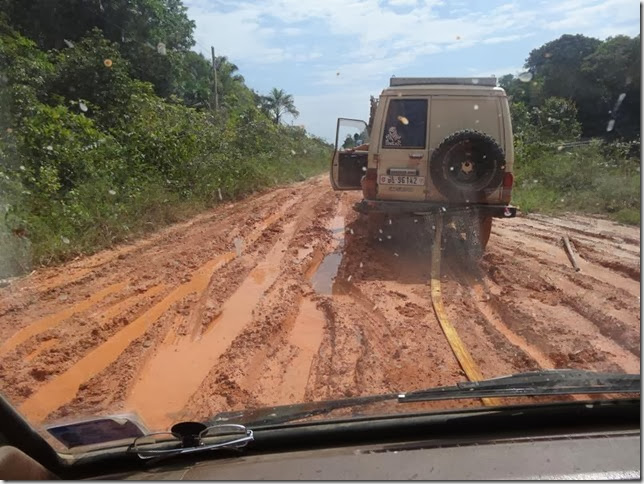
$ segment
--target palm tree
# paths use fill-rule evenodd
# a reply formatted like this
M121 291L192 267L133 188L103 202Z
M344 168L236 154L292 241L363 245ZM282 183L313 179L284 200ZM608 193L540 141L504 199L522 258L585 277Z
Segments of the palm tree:
M291 114L293 117L297 117L299 113L295 107L293 98L291 94L288 94L282 89L273 88L269 94L269 95L263 97L263 104L275 123L275 124L279 124L282 117L285 113Z
M235 64L230 62L226 56L218 56L216 59L216 63L218 75L223 79L229 79L236 82L244 82L244 77L239 74L235 74L238 72L238 68Z

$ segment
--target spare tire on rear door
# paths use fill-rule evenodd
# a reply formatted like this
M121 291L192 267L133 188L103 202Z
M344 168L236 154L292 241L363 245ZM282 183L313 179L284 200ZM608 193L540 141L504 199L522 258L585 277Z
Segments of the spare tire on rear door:
M470 130L464 130L456 132L444 139L434 151L430 159L430 174L433 182L440 192L451 201L474 202L481 201L486 192L492 191L501 185L505 169L505 157L502 149L493 138L481 132Z

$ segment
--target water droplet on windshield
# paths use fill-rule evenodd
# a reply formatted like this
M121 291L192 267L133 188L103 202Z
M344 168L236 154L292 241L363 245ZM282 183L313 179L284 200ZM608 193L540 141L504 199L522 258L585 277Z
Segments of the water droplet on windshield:
M518 75L518 79L523 82L529 82L533 79L533 75L531 72L527 71L525 72L523 72Z
M390 235L388 235L386 236L389 241L392 237L391 235Z
M475 109L473 110L477 110L479 109L479 105L477 104L475 104L473 108Z

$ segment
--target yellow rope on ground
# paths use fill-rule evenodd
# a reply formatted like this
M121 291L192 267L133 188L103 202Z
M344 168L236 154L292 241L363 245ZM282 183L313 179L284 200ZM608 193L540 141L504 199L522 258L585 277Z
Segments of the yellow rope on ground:
M437 318L454 354L467 377L471 381L479 381L483 379L481 372L471 355L464 345L456 330L449 320L446 313L442 300L440 276L441 272L440 266L441 262L441 256L443 215L439 213L436 217L436 227L434 241L432 250L431 271L431 279L430 283L432 304ZM481 398L483 404L488 406L501 405L499 398Z

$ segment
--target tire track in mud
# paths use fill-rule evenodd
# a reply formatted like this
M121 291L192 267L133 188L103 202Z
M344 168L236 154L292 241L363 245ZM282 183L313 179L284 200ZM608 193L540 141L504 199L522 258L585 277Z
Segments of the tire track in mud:
M193 292L199 293L207 287L213 274L219 269L236 257L235 252L224 252L197 269L193 278L184 278L185 282L174 289L161 300L104 342L77 361L61 374L53 378L26 399L20 406L20 410L32 419L39 421L74 398L82 384L102 371L121 355L132 342L139 338L167 311L175 304ZM283 213L295 204L294 199L281 206L277 212L272 214L247 237L248 246L254 244L270 226L278 220Z
M534 268L535 260L525 257L520 259L504 257L500 252L485 255L483 280L486 286L493 289L490 294L490 303L515 332L523 333L523 338L538 346L559 367L576 367L634 372L639 368L639 318L635 311L626 312L613 308L608 298L600 298L597 293L610 294L609 287L603 282L579 273L571 275L572 269L550 264L538 272ZM614 362L606 368L601 367L606 359ZM610 314L622 314L625 319L620 320ZM628 350L635 358L630 357L623 349ZM579 284L583 279L588 279L587 283Z
M320 263L331 238L329 232L321 225L332 213L337 200L336 196L324 192L316 193L300 204L301 210L296 216L296 230L289 242L288 254L282 264L280 277L266 292L255 309L252 325L248 325L221 356L212 371L204 380L198 391L193 394L181 415L193 418L206 418L222 410L246 408L272 404L292 395L301 395L304 391L306 369L301 366L291 370L300 381L284 381L284 374L290 368L294 368L293 361L310 366L315 358L315 342L302 342L302 331L308 329L316 339L325 321L317 310L316 299L306 282ZM312 308L310 313L303 312L306 307Z

